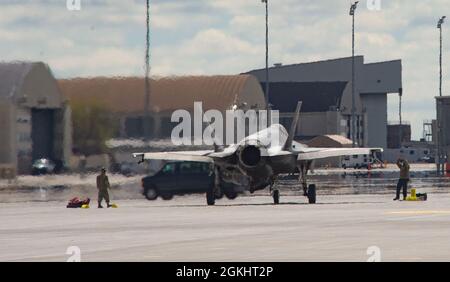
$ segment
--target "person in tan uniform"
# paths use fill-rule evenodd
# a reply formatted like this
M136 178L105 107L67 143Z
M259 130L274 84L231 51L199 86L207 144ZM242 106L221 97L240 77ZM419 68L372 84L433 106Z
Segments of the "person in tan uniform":
M109 196L108 189L110 189L110 184L108 178L106 174L106 170L107 169L103 168L101 170L101 174L97 176L96 183L97 183L98 195L98 208L104 208L101 204L103 200L104 198L105 200L108 208L111 207L110 202Z
M405 200L407 196L407 185L410 179L410 173L409 175L410 166L406 159L399 158L397 161L397 166L399 167L400 171L400 177L397 184L396 196L393 201L398 200L399 200L400 196L400 191L403 187L403 200Z

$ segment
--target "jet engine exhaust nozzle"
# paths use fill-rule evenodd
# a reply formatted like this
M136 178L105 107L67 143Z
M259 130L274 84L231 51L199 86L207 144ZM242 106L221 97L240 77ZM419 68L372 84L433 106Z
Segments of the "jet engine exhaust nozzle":
M256 146L252 145L249 145L244 147L241 151L239 155L239 159L242 164L247 167L255 167L260 163L261 159L261 153L260 149Z

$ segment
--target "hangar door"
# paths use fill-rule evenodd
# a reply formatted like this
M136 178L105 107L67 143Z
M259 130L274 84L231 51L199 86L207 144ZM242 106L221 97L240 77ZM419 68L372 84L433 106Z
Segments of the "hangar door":
M53 155L54 117L54 110L50 109L32 109L32 131L31 135L32 141L32 156L33 160L41 158L46 158L53 159Z

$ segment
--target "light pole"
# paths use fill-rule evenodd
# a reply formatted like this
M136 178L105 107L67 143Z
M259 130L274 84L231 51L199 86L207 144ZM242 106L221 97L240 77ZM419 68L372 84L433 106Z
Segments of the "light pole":
M444 18L445 20L446 16L444 16L440 18L438 22L437 27L440 31L440 56L439 60L440 70L440 74L439 91L439 96L442 96L442 25L444 22Z
M262 3L265 3L265 8L266 12L265 17L265 69L266 77L265 86L266 84L265 91L265 99L267 110L270 110L269 101L269 78L268 59L268 50L269 52L268 43L269 39L268 28L268 0L261 0Z
M437 165L438 172L443 171L442 155L441 140L441 139L444 135L442 131L441 125L440 118L442 118L439 113L437 113L437 129L438 133L437 144L437 155L438 153L437 160L438 164ZM439 20L437 24L437 28L439 29L440 33L440 47L439 66L440 70L439 77L439 96L442 96L442 25L446 16L442 16ZM437 104L441 101L437 100ZM440 107L438 105L438 111ZM441 168L442 165L442 170Z
M355 103L355 66L354 49L355 41L354 31L355 21L355 12L359 1L356 1L351 5L350 10L350 16L352 16L352 102L351 117L352 147L356 147L356 135L355 137L356 130Z
M144 119L143 123L144 129L144 139L147 140L150 138L150 111L149 107L150 97L150 83L149 79L150 67L149 61L150 57L149 51L150 53L150 22L149 24L150 16L149 14L150 6L149 0L146 0L146 40L145 63L145 92Z

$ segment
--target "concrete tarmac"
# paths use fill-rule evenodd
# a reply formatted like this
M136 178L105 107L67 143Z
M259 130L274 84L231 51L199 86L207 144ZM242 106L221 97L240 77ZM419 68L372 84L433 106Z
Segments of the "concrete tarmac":
M118 202L119 209L97 209L94 204L88 209L67 209L64 202L42 202L10 203L0 204L0 261L66 261L70 256L65 253L70 246L79 246L81 261L367 261L373 253L367 254L368 248L374 246L379 249L381 261L450 261L450 194L429 194L429 200L425 202L394 202L391 195L329 195L319 196L317 205L308 205L305 198L296 196L281 197L281 205L274 206L270 196L240 197L232 201L225 199L218 200L216 206L206 206L203 195L176 197L172 201L123 200Z

